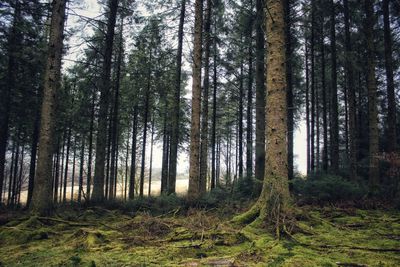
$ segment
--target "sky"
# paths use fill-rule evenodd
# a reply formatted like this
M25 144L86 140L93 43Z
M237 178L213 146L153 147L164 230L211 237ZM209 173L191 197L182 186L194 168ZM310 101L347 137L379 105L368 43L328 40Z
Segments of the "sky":
M67 32L73 28L77 29L68 41L68 45L70 48L64 59L64 68L68 68L74 64L74 60L77 60L85 47L82 41L82 35L90 35L91 33L90 27L86 27L82 28L82 24L79 21L79 16L83 16L89 18L95 18L100 15L101 11L100 5L97 2L97 0L81 0L82 5L78 7L76 5L72 6L69 12L66 28ZM306 174L306 164L307 160L306 151L306 125L303 119L295 130L294 137L294 160L295 168L302 174ZM154 147L153 164L153 168L160 169L162 161L162 143L156 143ZM187 153L181 153L178 157L178 173L188 173L189 166ZM189 81L187 85L187 91L188 93L185 98L191 99L191 81ZM150 150L150 144L146 152L147 160L149 160Z

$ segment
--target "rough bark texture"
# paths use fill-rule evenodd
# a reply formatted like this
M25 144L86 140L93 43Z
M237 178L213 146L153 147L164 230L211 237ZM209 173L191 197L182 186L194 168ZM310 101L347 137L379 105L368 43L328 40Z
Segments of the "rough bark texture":
M388 126L388 135L387 151L392 152L396 151L397 147L397 142L396 119L396 102L394 86L393 70L392 47L392 40L390 24L389 13L389 0L383 0L384 31L385 62L386 74L386 81L388 104L387 124Z
M267 66L266 75L267 79L266 104L266 168L262 192L258 200L251 210L235 219L239 221L248 221L257 217L268 222L273 225L276 235L279 236L288 206L290 197L289 193L288 178L287 137L287 126L286 63L285 40L285 29L284 0L267 0L266 4L268 8L267 17L267 28L266 32L268 37L267 44Z
M200 132L201 90L201 75L202 53L202 35L203 13L203 0L196 0L195 3L194 49L193 47L194 58L192 76L193 76L192 91L192 104L191 127L190 138L189 181L188 198L197 198L200 194L200 170L199 166L200 152Z
M170 156L169 167L168 190L169 194L175 193L177 168L178 149L179 141L179 122L181 87L182 56L183 44L183 38L184 34L183 30L185 21L186 0L181 0L181 8L179 25L178 36L178 45L176 63L177 61L176 70L176 82L174 94L174 99L172 102L173 107L172 109L171 136Z
M107 133L107 114L109 103L110 79L112 55L114 36L117 11L118 0L109 0L109 13L107 25L107 30L105 40L105 44L103 64L101 78L101 93L100 97L98 127L96 145L96 152L95 169L93 189L91 200L94 202L102 202L104 199L104 171L106 155Z
M366 15L365 28L365 34L367 49L367 81L368 97L369 143L369 180L370 190L373 192L377 190L379 175L379 161L378 157L379 145L378 119L377 100L377 90L375 72L375 52L373 36L374 20L375 22L373 4L372 0L365 0L365 9Z
M31 208L32 213L43 214L47 214L51 212L53 207L52 190L52 161L53 143L54 139L53 135L55 119L56 98L60 87L61 65L61 61L63 45L63 35L65 18L66 0L54 0L52 4L52 13L50 31L50 36L48 48L48 54L44 79L44 85L43 100L41 114L41 122L39 139L38 160L33 193L32 197Z
M210 82L210 56L211 38L210 34L211 28L212 2L211 0L207 0L206 3L205 21L204 30L204 71L203 86L202 107L201 136L200 159L200 187L201 193L205 193L207 188L208 159L208 102Z
M256 129L255 136L256 134L255 157L255 178L262 181L264 179L265 161L265 90L264 61L264 55L265 51L264 44L265 43L264 38L263 23L264 19L263 0L256 0L256 26L255 24L256 32L256 104Z

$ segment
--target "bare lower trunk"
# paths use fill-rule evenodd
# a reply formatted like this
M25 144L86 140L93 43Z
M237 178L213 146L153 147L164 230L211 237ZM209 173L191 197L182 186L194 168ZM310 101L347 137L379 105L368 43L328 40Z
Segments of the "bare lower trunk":
M49 46L44 82L44 87L43 100L41 114L41 123L39 139L38 160L31 206L31 212L41 214L47 214L51 212L53 207L52 190L52 171L53 134L55 122L55 118L56 98L60 87L61 65L61 61L63 45L63 36L65 17L66 0L55 0L53 2L50 32Z

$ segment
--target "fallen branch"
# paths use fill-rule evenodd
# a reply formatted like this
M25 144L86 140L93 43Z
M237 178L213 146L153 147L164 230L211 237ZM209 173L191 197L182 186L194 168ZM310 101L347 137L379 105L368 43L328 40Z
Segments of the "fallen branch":
M68 221L56 218L46 217L37 217L38 220L42 221L62 223L66 224L70 226L84 226L82 227L89 226L97 226L96 224L84 223L80 223Z
M339 266L352 267L367 267L369 266L365 264L351 263L347 263L337 262L335 263Z

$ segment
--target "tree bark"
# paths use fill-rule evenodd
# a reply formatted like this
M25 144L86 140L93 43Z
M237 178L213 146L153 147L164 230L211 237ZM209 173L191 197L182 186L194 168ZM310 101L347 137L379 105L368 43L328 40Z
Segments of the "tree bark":
M355 181L357 178L357 143L356 136L357 138L356 129L356 101L354 80L353 73L353 68L352 64L353 56L351 41L350 37L350 18L349 13L348 0L344 0L344 8L345 30L345 47L346 63L345 61L346 77L347 94L348 104L348 117L349 147L350 179Z
M265 50L265 46L263 26L264 17L263 6L263 0L256 0L256 20L255 24L256 32L256 100L256 128L255 163L255 178L261 181L264 179L265 161L265 95L264 58Z
M336 33L335 28L336 24L335 15L336 17L334 0L331 0L330 33L331 62L331 113L330 146L331 173L337 174L339 170L339 131L338 108L337 83L337 64L336 41Z
M96 145L95 173L94 178L93 193L91 199L94 202L102 202L104 199L104 170L106 154L107 124L107 112L109 104L110 77L114 35L117 11L118 4L118 0L109 0L108 4L109 6L109 14L107 24L107 30L105 40L104 58L101 77L101 87L100 104L97 136Z
M85 138L82 134L81 138L81 142L80 161L80 165L79 176L79 180L78 185L79 183L78 194L78 202L80 203L82 198L83 188L83 178L84 164L84 160L85 142ZM86 197L88 198L89 196L87 195Z
M396 126L397 128L396 112L396 100L394 86L393 70L392 47L392 38L390 25L389 12L389 0L383 0L383 6L384 28L384 36L385 58L386 81L388 104L387 124L388 126L388 137L387 152L395 152L397 149L397 133Z
M371 194L377 191L379 179L379 158L378 160L379 144L378 119L377 100L377 90L375 72L375 50L373 37L374 31L374 26L375 20L374 15L373 0L365 0L365 11L366 15L365 22L365 34L367 49L367 79L368 99L369 143L369 183Z
M189 180L188 198L195 199L199 197L201 193L200 186L200 147L200 132L201 92L201 76L202 54L202 35L203 13L203 0L196 0L195 5L194 48L193 47L194 58L192 74L193 78L192 87L192 101L191 124L190 141Z
M266 126L266 169L262 192L256 204L246 213L234 218L240 222L247 222L257 218L259 222L267 221L272 225L278 238L280 233L284 229L283 226L290 199L288 181L287 133L287 126L286 63L285 40L285 29L284 0L267 0L266 3L267 10L266 33L268 37L267 44L267 66L266 73L267 81Z
M208 102L210 82L209 73L210 75L210 56L211 38L210 34L211 28L212 4L212 0L206 0L205 24L204 25L204 73L203 84L202 109L201 133L200 156L200 190L201 194L205 193L207 188L208 154L208 106Z
M132 134L131 163L130 177L129 186L129 199L133 199L134 198L135 190L135 185L136 165L136 151L137 133L138 113L137 106L135 103L133 110Z
M291 181L294 177L294 164L293 160L294 154L293 155L294 137L294 116L293 94L292 71L292 47L291 26L292 28L291 21L291 0L285 0L285 12L286 24L285 28L286 46L286 56L287 62L286 69L287 91L287 104L288 108L287 110L288 118L287 116L288 137L287 141L288 149L288 177Z
M181 6L179 26L178 33L178 45L176 61L177 62L176 69L176 83L174 93L174 97L172 103L172 110L171 134L170 159L169 164L168 193L171 194L175 193L176 178L177 172L178 144L179 146L179 122L180 108L181 86L182 59L184 28L186 5L186 0L181 0Z
M252 111L253 105L252 95L253 83L253 41L252 43L253 35L252 37L253 29L253 4L252 0L250 0L249 4L250 8L249 20L247 28L248 34L247 39L248 45L248 72L247 83L248 81L247 88L247 117L246 140L246 178L250 181L253 175L253 121L252 119L253 115Z
M31 212L34 213L44 215L51 213L53 208L52 189L52 162L53 142L54 140L53 133L55 122L56 98L60 87L61 65L61 61L63 46L63 35L65 18L66 0L54 0L52 4L52 12L48 50L48 54L45 74L44 79L44 90L41 114L41 123L39 139L38 160L31 205Z

